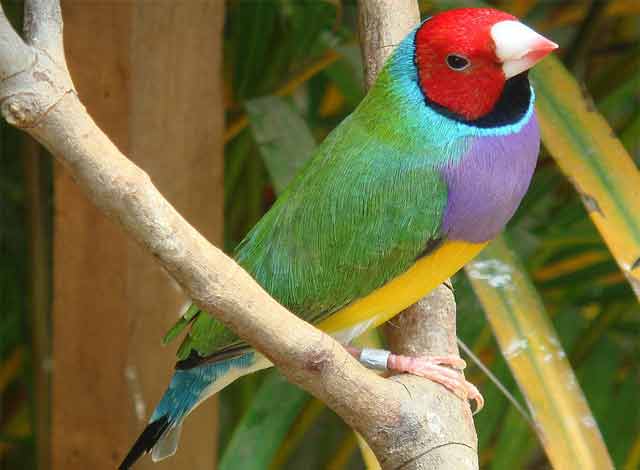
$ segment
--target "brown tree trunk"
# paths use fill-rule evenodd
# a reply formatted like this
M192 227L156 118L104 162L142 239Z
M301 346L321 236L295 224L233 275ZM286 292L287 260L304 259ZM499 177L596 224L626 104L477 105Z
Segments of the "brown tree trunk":
M53 346L54 370L52 386L52 460L54 469L113 469L143 427L169 380L175 348L161 349L160 338L187 300L179 287L149 255L124 234L123 230L95 208L59 164L55 170ZM222 243L223 112L221 78L223 3L216 0L173 3L165 0L152 2L64 2L66 54L75 85L90 113L121 150L148 172L162 192L197 229L214 243ZM155 469L213 469L216 461L216 412L213 400L200 408L186 424L179 455ZM152 465L146 459L139 468Z

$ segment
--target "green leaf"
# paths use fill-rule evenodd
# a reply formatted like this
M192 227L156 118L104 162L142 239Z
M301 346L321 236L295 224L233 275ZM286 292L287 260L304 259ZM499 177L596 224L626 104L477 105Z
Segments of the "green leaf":
M630 117L638 110L638 101L640 101L640 74L636 73L630 77L598 102L597 106L612 127L617 128L623 123L630 122Z
M303 119L287 101L279 97L270 96L248 101L246 105L253 134L277 193L281 192L309 158L315 146L315 142L310 130Z
M514 408L510 408L503 422L502 431L496 444L494 458L492 458L488 467L491 470L511 470L517 468L527 468L527 464L530 460L530 456L536 447L536 442L527 423L523 421L522 417L516 412Z
M236 427L233 435L223 455L218 470L262 470L268 468L296 417L309 399L309 395L300 389L291 385L277 371L271 371L265 379L256 394L249 409Z
M575 379L555 330L549 319L538 293L506 239L503 235L492 242L466 267L466 272L491 324L503 354L522 390L540 433L544 437L541 441L552 464L558 468L612 468L609 455L581 390ZM510 456L511 450L521 456L529 445L524 428L522 434L515 431L502 434L502 440L506 443L500 454ZM523 440L518 444L516 436L520 436ZM583 425L587 419L589 426ZM522 468L516 463L514 468ZM522 427L519 423L514 429Z
M359 48L354 45L346 45L335 48L342 58L326 70L327 75L338 88L344 97L350 108L357 106L364 96L364 76L361 58Z

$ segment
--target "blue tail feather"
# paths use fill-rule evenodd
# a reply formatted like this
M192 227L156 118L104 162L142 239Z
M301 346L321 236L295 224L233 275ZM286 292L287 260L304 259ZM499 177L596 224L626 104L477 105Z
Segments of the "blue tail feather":
M160 460L174 454L177 447L180 427L184 418L202 401L223 388L237 378L256 369L256 352L250 351L242 355L217 362L208 363L189 369L176 370L168 387L151 417L148 425L137 440L120 466L118 470L127 470L145 453L153 452L154 460Z
M150 422L138 438L125 458L118 468L118 470L127 470L145 453L149 452L168 428L170 424L166 417L161 418Z

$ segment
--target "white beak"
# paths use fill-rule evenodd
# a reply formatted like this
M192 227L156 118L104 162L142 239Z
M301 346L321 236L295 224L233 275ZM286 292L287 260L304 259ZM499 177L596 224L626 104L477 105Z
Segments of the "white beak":
M502 67L506 78L508 79L529 69L552 51L559 47L557 44L549 40L523 24L517 21L511 20L507 20L496 23L491 29L491 35L495 45L496 54L498 58L502 63Z

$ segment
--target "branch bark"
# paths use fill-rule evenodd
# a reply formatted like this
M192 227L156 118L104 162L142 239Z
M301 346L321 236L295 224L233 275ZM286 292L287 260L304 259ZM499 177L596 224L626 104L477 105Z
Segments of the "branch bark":
M24 36L28 44L40 49L47 51L52 54L55 61L61 64L65 64L63 41L63 24L60 3L47 0L32 0L25 3L24 16L23 22Z
M387 58L402 40L420 21L420 13L417 0L358 0L360 44L365 76L365 85L367 89L373 84L379 72L382 68Z
M392 380L382 378L362 367L333 339L289 312L268 295L255 281L232 260L205 240L160 194L146 173L127 159L93 121L77 96L66 66L59 33L62 27L57 1L26 0L29 28L37 39L37 46L24 42L12 29L3 11L0 15L0 108L8 122L30 134L45 146L68 170L78 184L98 207L115 220L151 254L201 307L216 313L217 317L270 358L289 379L328 404L367 440L383 467L410 469L438 468L434 462L440 461L439 450L457 443L474 448L474 438L448 437L443 427L449 422L424 405L425 401L456 400L461 410L454 419L471 421L469 406L436 385L415 377L403 377ZM397 2L367 2L385 7L385 11L398 10ZM445 468L474 468L461 462ZM55 3L54 8L41 8L47 3ZM378 38L387 40L380 28ZM404 335L398 345L407 344ZM408 327L407 332L421 329Z

